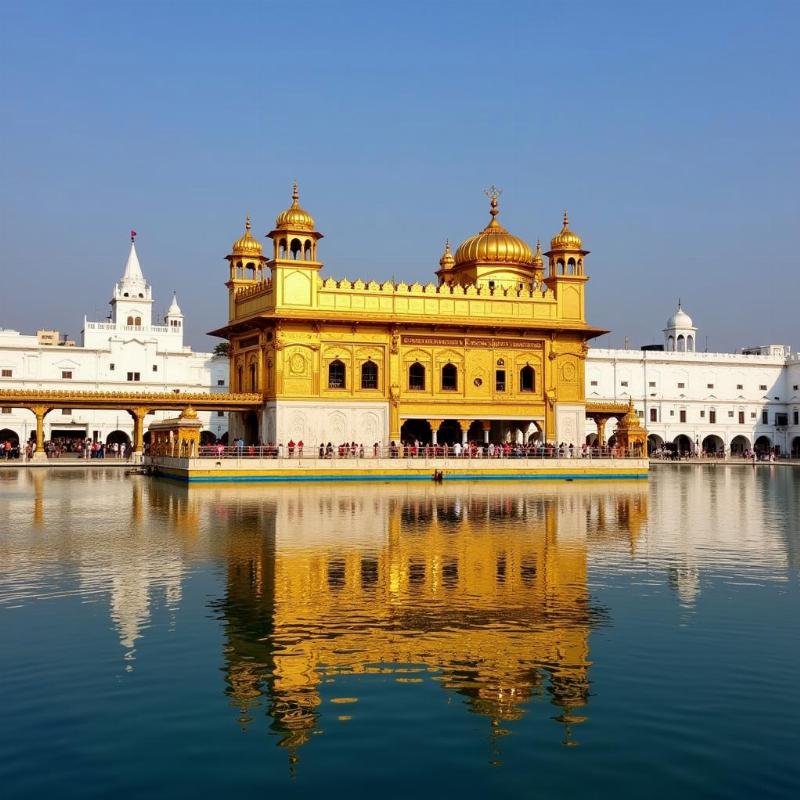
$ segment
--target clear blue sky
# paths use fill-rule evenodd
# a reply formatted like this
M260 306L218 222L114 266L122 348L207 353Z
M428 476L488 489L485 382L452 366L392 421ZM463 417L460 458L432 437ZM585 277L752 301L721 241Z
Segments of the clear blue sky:
M773 340L798 345L798 120L800 116L797 37L800 4L795 2L385 2L51 2L3 3L0 57L0 325L29 331L52 326L77 337L83 315L101 318L126 258L129 228L137 228L140 259L163 311L177 288L192 345L210 346L204 333L226 321L226 255L248 212L261 236L288 202L292 178L300 181L302 201L325 235L320 248L326 275L431 280L446 236L457 244L487 221L486 185L502 186L501 222L533 243L556 233L564 206L592 254L588 260L590 322L613 330L606 344L655 342L679 295L713 351Z

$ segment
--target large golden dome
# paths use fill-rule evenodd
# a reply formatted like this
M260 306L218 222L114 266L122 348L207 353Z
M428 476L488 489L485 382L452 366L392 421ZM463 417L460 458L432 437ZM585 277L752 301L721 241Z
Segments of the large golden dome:
M564 249L571 250L582 250L582 238L569 229L569 223L567 211L565 209L563 220L563 226L560 232L551 239L551 250L560 250Z
M492 263L525 266L532 266L533 254L530 245L522 239L511 234L495 219L499 213L496 192L490 194L491 200L490 214L492 218L489 224L479 233L463 242L458 248L455 255L455 266L473 263Z
M314 231L315 227L315 221L311 215L299 205L299 194L297 182L293 185L292 199L292 205L277 216L275 226L277 230L285 229Z
M262 254L262 246L251 234L251 223L249 215L246 217L245 234L232 245L232 254L236 256L253 257L260 257Z

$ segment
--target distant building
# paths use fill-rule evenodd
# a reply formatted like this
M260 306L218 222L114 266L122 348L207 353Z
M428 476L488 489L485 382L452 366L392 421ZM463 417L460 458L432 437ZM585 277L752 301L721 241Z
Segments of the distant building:
M116 392L227 392L228 359L194 351L183 343L184 316L174 295L162 324L152 324L152 287L145 281L133 242L123 274L113 289L109 319L99 322L84 320L81 345L61 337L59 331L39 330L36 335L26 335L14 330L0 328L0 388L25 388L49 390L68 388L75 391ZM65 409L51 411L45 418L45 439L88 438L101 442L129 441L133 430L133 420L126 412ZM7 439L27 441L35 429L34 417L29 410L3 407L0 411L0 441ZM227 432L227 414L223 412L200 412L205 439L222 438Z
M696 351L697 328L680 305L664 330L664 345L628 350L590 348L586 362L586 402L626 402L631 400L648 432L650 448L676 447L682 451L741 453L752 449L800 455L800 359L787 345L775 344L744 348L741 353L709 353ZM591 422L587 420L587 434L591 441L596 435ZM613 431L613 423L606 430Z

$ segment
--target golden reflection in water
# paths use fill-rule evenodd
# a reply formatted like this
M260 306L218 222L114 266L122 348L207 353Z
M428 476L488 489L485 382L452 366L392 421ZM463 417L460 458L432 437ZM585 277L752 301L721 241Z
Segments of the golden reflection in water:
M501 485L389 486L215 487L168 488L152 494L186 515L184 533L198 523L204 506L228 532L216 539L225 546L227 593L217 607L226 626L225 667L228 693L244 728L254 723L259 709L267 713L281 744L293 753L321 728L323 702L336 704L326 715L341 721L358 717L358 697L340 697L335 686L338 675L387 674L398 682L437 681L443 690L458 693L471 711L486 717L493 740L507 732L504 725L519 718L538 700L550 700L566 744L574 744L574 727L584 721L589 692L589 631L599 611L590 607L587 585L587 532L613 528L634 540L647 517L647 486L605 483L594 485Z

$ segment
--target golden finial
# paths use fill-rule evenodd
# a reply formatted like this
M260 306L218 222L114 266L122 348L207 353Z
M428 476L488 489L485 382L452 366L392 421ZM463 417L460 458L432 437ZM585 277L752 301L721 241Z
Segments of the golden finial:
M568 214L567 210L565 208L563 218L563 224L565 228L567 228L569 223Z
M298 183L296 179L293 183L292 200L293 200L292 205L293 208L299 208L299 194Z
M246 217L245 229L248 233L251 229L251 219L249 215L249 213Z
M502 194L502 190L493 185L484 191L485 195L490 198L490 213L493 218L499 214L498 203L498 197Z

